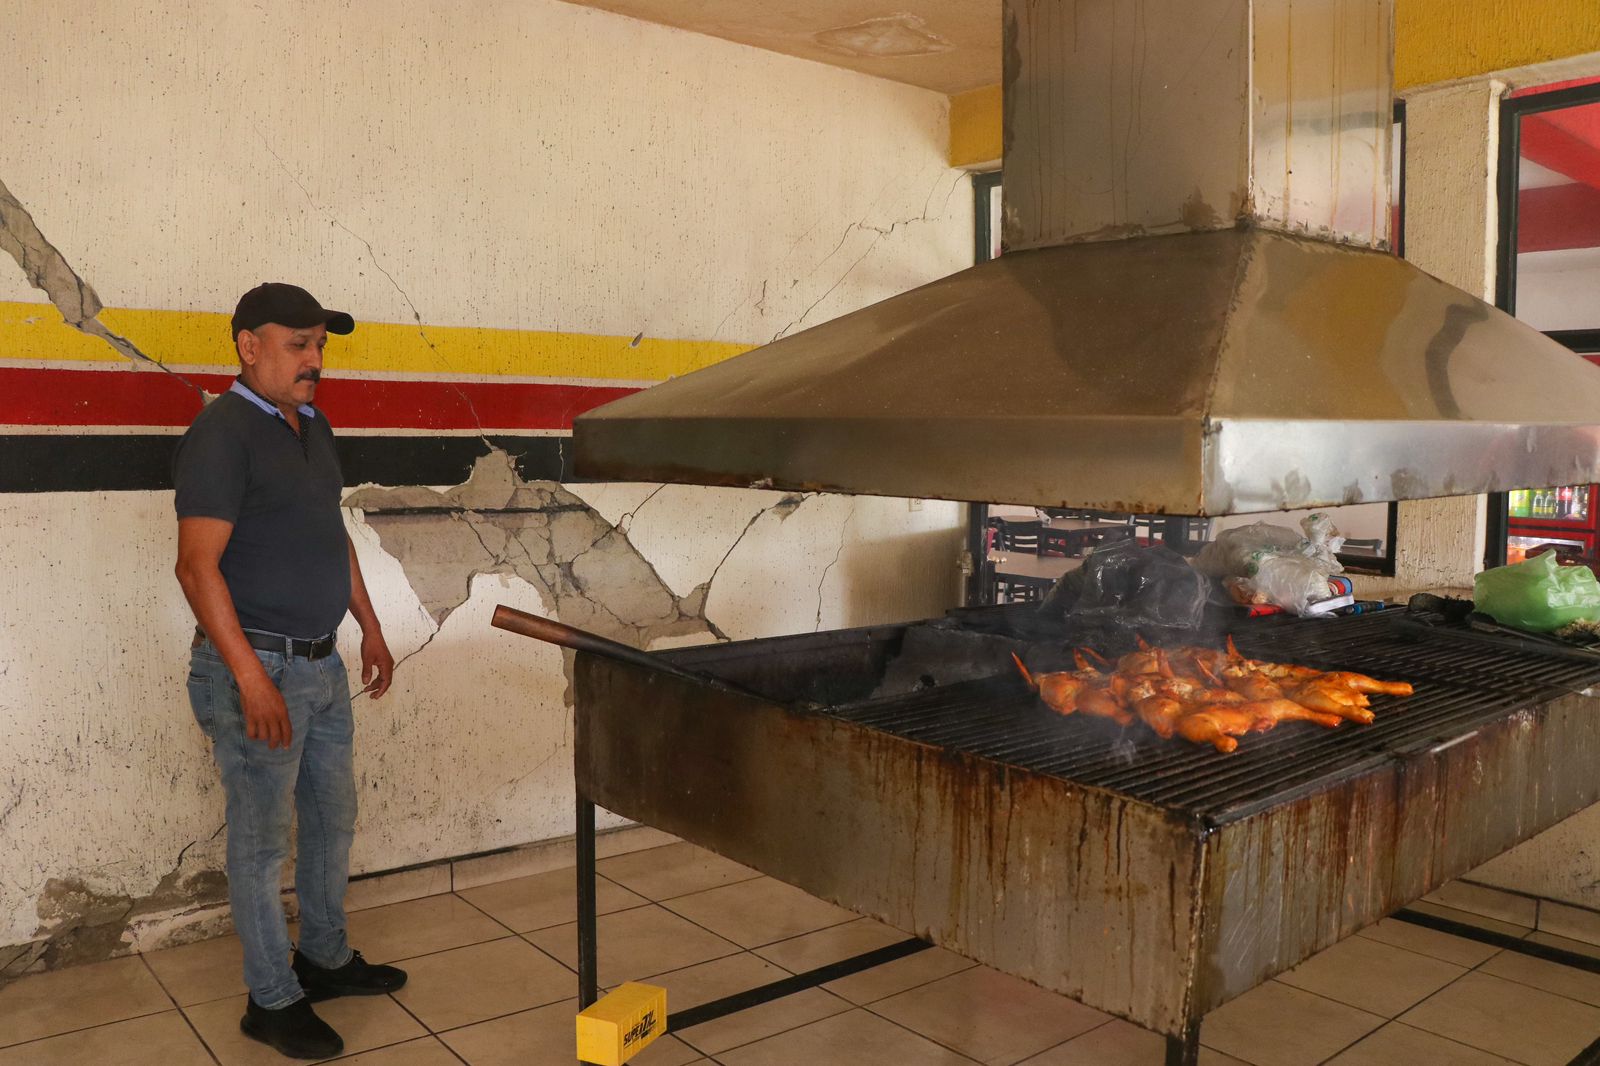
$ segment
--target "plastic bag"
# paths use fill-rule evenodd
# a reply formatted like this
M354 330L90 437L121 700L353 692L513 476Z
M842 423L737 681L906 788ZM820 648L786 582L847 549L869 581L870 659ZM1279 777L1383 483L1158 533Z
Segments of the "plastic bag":
M1257 522L1250 525L1223 530L1213 541L1206 544L1194 559L1193 565L1196 570L1215 578L1246 577L1253 573L1254 563L1259 553L1285 553L1297 551L1304 538L1288 527Z
M1520 563L1488 570L1475 575L1474 598L1477 609L1502 624L1536 632L1552 631L1577 620L1600 618L1600 584L1590 570L1583 566L1561 566L1554 552L1548 552Z
M1252 590L1263 598L1264 602L1279 606L1297 615L1305 614L1312 603L1329 598L1328 571L1319 561L1296 554L1263 555L1255 564L1255 573L1245 580Z
M1272 604L1299 615L1313 613L1312 606L1330 598L1329 578L1343 570L1335 554L1344 541L1327 513L1317 512L1302 518L1300 534L1286 527L1259 522L1225 531L1200 552L1195 562L1196 569L1222 580L1235 601L1245 604Z
M1049 617L1107 621L1123 626L1157 626L1188 630L1199 625L1211 592L1210 582L1191 567L1184 557L1162 545L1140 546L1132 539L1101 546L1090 555L1082 567L1065 575L1052 589L1040 606L1040 613Z
M1335 556L1344 541L1327 512L1316 512L1301 519L1299 533L1287 527L1261 522L1225 530L1213 541L1205 545L1195 559L1194 568L1216 578L1253 577L1262 559L1276 555L1293 555L1309 559L1320 565L1326 575L1341 573L1344 568Z

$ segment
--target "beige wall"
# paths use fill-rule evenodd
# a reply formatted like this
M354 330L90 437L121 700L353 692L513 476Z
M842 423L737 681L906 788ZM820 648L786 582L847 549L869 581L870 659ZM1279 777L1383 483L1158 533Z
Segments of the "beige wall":
M355 0L351 3L27 5L8 16L12 53L0 106L8 141L0 178L107 306L229 312L238 293L265 277L294 278L362 320L758 343L944 275L971 262L970 187L945 161L947 103L944 96L549 0L455 4L437 0ZM466 487L369 487L351 495L347 521L401 670L391 696L358 708L361 817L354 867L369 872L558 836L571 832L570 709L561 655L486 625L498 601L657 646L927 616L956 601L961 510L950 504L649 486L518 484L501 457L487 457ZM175 539L170 492L20 494L0 499L0 731L0 946L0 972L99 956L127 945L132 922L150 946L168 929L214 918L222 856L221 790L182 693L191 620L171 575ZM0 300L44 302L15 263L0 256ZM376 513L421 503L455 509L422 517ZM355 657L349 622L340 647Z

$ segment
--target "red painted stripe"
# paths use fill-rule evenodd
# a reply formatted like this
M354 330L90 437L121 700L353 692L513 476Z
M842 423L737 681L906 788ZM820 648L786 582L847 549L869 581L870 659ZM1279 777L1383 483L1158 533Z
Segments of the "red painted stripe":
M1579 78L1517 89L1510 93L1510 97L1522 97L1542 94L1568 88L1600 82L1600 76L1587 76Z
M1600 187L1600 105L1587 105L1570 109L1526 116L1522 121L1519 146L1521 156L1574 180L1595 187Z
M328 378L321 383L316 400L336 428L451 430L485 428L505 430L566 430L578 414L639 390L634 388L522 383L407 381ZM230 375L188 375L182 380L166 373L136 369L105 371L0 368L0 424L83 426L186 426L200 409L199 397L186 381L218 394L230 387Z
M1600 247L1600 190L1588 184L1572 184L1523 189L1519 191L1517 223L1517 249L1519 253L1560 249Z

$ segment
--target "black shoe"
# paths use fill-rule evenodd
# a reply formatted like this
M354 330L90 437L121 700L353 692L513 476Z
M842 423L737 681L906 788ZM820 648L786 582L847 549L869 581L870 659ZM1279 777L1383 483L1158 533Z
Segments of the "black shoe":
M251 997L240 1023L240 1030L249 1037L266 1044L288 1057L307 1059L323 1059L341 1054L345 1043L337 1032L315 1014L308 999L301 999L279 1009L270 1010L260 1007Z
M291 966L309 998L317 1001L347 995L380 995L398 990L406 983L407 973L393 966L368 964L358 951L353 953L351 959L341 967L329 969L314 965L296 949Z

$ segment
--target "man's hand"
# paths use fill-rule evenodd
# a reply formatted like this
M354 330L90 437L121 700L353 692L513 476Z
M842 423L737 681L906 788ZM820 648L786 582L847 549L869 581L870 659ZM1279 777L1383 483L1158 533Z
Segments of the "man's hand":
M380 629L364 631L360 648L362 667L363 692L370 692L371 699L378 699L390 689L394 667L394 661Z
M270 748L288 747L292 740L292 728L283 696L271 679L264 674L259 679L240 685L240 703L246 726L246 736L252 740L265 740Z

